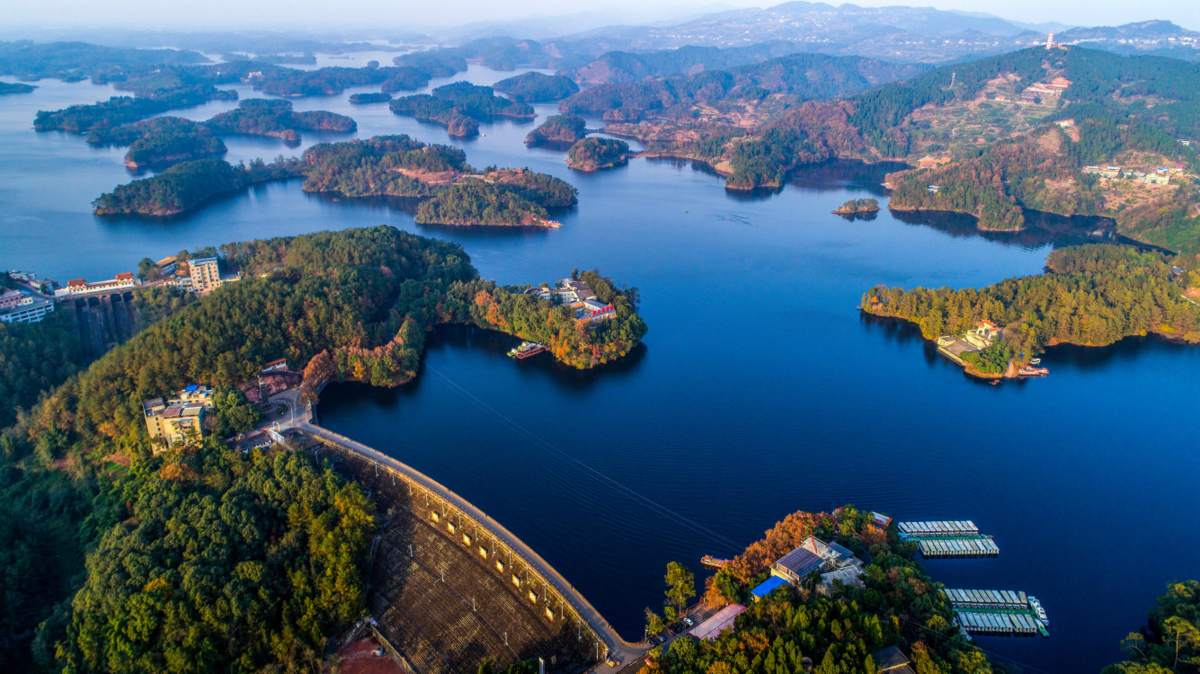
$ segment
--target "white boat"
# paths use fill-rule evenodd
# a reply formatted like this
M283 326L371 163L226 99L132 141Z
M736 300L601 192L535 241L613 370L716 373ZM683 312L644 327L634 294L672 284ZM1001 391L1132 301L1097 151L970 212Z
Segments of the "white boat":
M1045 611L1038 600L1032 596L1028 596L1028 602L1030 607L1036 614L1038 618L1044 625L1048 626L1048 619Z
M1038 358L1033 358L1030 362L1031 365L1040 365L1042 359Z

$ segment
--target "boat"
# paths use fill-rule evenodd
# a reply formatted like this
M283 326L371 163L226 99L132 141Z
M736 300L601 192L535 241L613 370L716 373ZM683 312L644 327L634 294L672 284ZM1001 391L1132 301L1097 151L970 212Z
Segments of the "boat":
M539 343L525 341L519 346L512 349L508 352L508 356L518 359L524 359L547 350L547 347Z
M1034 376L1045 376L1049 374L1049 370L1046 368L1035 367L1028 365L1024 365L1019 368L1018 373L1021 376L1031 377Z
M728 564L730 560L716 558L706 554L701 560L703 565L715 568L721 568Z
M1034 358L1030 360L1030 364L1034 366L1040 365L1042 359L1038 358Z
M1032 596L1028 596L1028 602L1030 607L1035 613L1039 621L1048 627L1048 619L1045 611L1038 600Z

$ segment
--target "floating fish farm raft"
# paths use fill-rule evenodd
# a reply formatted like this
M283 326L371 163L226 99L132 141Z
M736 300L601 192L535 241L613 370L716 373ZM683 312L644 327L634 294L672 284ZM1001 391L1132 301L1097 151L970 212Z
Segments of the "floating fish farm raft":
M1021 592L986 590L945 589L945 593L957 613L957 620L963 631L972 634L995 635L1032 635L1040 633L1044 637L1048 637L1047 621L1038 617L1037 610L1040 606L1035 599Z
M990 536L981 534L975 524L970 521L931 521L927 522L901 522L897 526L901 539L915 542L925 558L990 557L999 555L999 549Z

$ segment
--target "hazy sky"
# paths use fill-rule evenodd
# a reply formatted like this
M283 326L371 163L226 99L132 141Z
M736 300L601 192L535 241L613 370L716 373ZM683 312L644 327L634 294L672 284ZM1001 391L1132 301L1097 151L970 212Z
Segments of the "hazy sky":
M584 0L565 4L559 0L332 0L75 0L0 0L0 26L73 27L83 25L178 28L233 29L377 27L421 28L597 10L612 14L609 23L628 23L694 14L698 9L769 6L779 3L748 0L702 0L688 4L674 0ZM911 3L875 0L858 0L859 6L914 5L987 13L1024 22L1055 21L1078 25L1111 25L1153 19L1167 19L1193 30L1200 30L1200 0L1158 0L1142 2L1123 0L938 0Z

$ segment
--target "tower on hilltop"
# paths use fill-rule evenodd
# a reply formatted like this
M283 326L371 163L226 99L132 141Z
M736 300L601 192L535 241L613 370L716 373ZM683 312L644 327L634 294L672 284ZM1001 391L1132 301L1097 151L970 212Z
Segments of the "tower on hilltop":
M1051 50L1054 46L1054 32L1050 30L1045 46L1046 50Z

